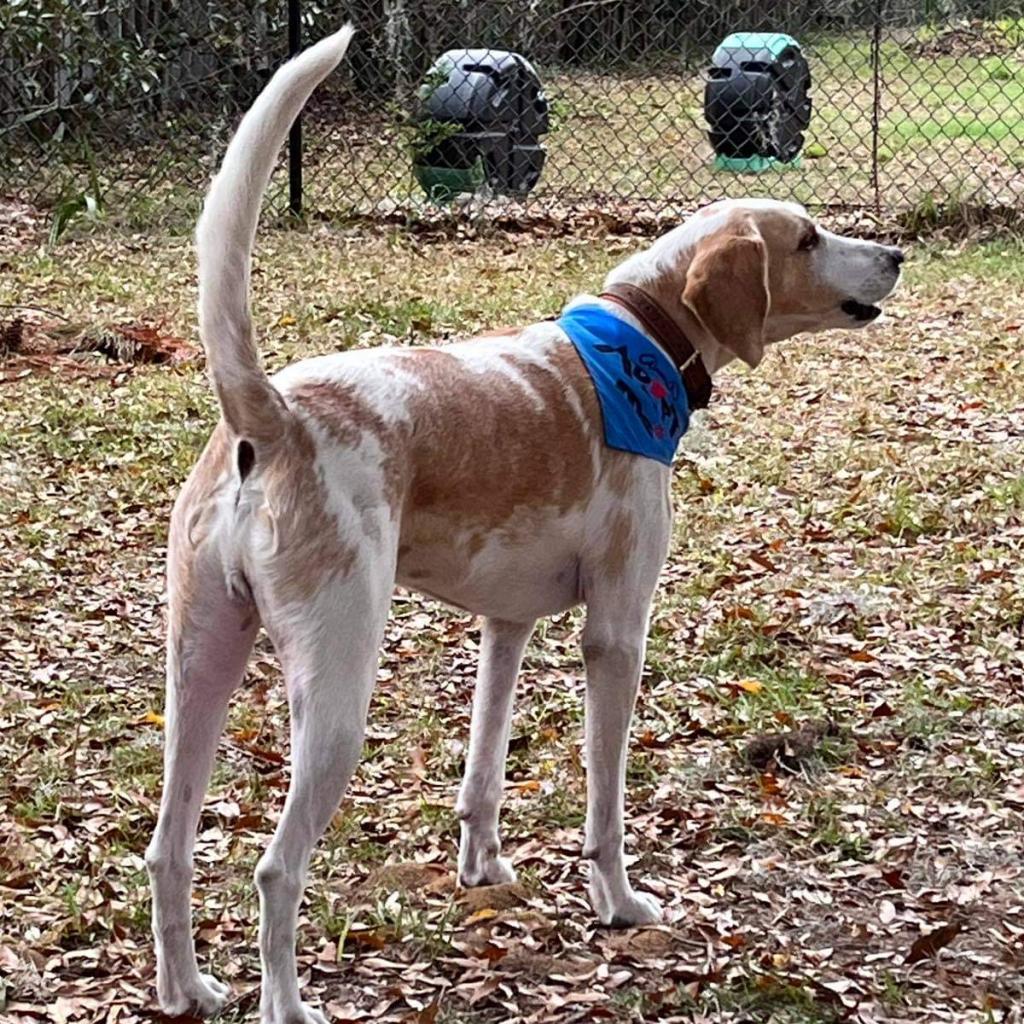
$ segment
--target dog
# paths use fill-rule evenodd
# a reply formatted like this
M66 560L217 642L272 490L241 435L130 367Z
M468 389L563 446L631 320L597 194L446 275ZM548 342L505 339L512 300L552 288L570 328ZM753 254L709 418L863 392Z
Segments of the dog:
M712 375L736 358L755 368L769 345L802 332L866 326L901 275L897 248L838 236L819 227L796 204L759 200L715 202L609 272L602 295L571 302L562 321L442 347L354 351L306 359L268 379L258 360L249 313L250 260L262 194L284 137L312 90L342 59L352 34L347 26L279 69L242 121L211 186L197 230L200 331L222 416L174 507L168 547L168 620L165 778L158 822L145 858L152 883L158 998L166 1013L212 1014L226 1001L227 987L198 970L191 930L190 895L194 836L229 698L241 680L259 624L267 630L282 664L290 707L292 775L280 824L254 872L260 898L261 1018L264 1024L324 1024L324 1015L300 1002L295 953L296 920L311 851L337 808L357 763L389 605L395 582L484 617L468 757L456 808L461 831L457 873L464 887L510 882L516 875L500 851L498 821L514 685L536 619L585 604L587 810L583 857L590 860L588 892L604 925L641 926L663 916L656 898L632 888L623 861L623 811L627 737L643 664L650 605L671 538L670 470L664 455L691 408L706 404ZM639 356L605 343L623 404L609 411L570 331L589 317L647 349ZM660 447L650 457L608 442L615 417L633 417Z

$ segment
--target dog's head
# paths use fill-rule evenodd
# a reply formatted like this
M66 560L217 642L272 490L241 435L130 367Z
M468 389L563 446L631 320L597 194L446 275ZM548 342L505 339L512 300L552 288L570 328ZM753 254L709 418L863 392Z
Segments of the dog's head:
M627 280L655 286L660 300L680 304L721 352L706 354L717 367L736 356L752 367L761 361L766 345L802 332L863 327L881 315L877 303L891 293L899 278L903 254L895 247L839 236L818 226L800 205L770 200L727 200L710 204L647 250L610 274L608 281Z

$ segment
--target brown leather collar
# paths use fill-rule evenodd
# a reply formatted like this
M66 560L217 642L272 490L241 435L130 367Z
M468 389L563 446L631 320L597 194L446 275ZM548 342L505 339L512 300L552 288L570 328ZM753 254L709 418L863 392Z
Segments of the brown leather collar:
M712 382L699 354L682 330L656 301L639 287L625 283L611 284L599 297L616 303L635 316L655 341L662 346L680 371L691 409L704 409L709 403L712 391Z

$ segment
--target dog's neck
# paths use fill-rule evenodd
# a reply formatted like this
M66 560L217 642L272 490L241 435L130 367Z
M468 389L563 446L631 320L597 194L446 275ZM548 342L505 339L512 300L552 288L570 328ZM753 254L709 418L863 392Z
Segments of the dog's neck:
M613 271L605 281L605 289L615 285L632 285L645 293L658 304L695 349L711 378L736 357L731 352L713 338L693 314L682 304L683 287L664 278L651 279L639 274L635 276ZM615 310L622 313L622 307L615 305ZM672 358L672 353L666 352L667 357ZM652 339L656 344L658 338Z
M629 284L640 289L656 302L677 327L683 333L700 356L708 375L712 376L735 358L734 354L716 341L693 314L683 304L681 299L683 288L682 283L664 275L629 274L619 272L626 268L618 268L606 279L605 288L617 284Z
M682 301L687 268L698 241L718 224L716 217L693 219L660 237L648 248L634 254L609 272L604 283L605 288L615 284L629 284L641 289L655 301L673 321L699 353L707 373L712 377L737 356L718 342Z
M598 298L622 308L638 320L653 343L670 359L681 375L691 409L707 408L712 392L712 380L704 365L700 354L678 322L669 315L656 300L640 287L622 282L617 282L607 286Z

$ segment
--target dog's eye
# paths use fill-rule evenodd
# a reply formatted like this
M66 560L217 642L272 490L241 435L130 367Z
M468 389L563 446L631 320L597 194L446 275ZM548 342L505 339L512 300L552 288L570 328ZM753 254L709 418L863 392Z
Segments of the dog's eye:
M819 243L819 237L816 229L812 227L801 239L798 245L798 251L808 251L816 247Z

